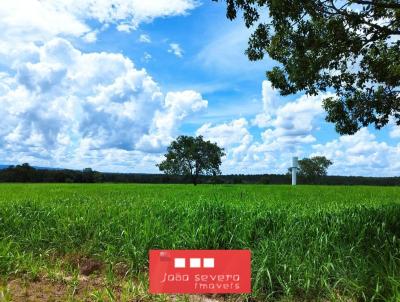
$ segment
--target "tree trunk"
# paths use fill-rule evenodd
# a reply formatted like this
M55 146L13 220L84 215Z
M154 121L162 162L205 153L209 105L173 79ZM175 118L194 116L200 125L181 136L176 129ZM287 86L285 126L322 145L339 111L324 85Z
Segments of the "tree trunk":
M198 172L194 172L196 173L192 174L192 181L195 186L197 185L198 177L199 177L199 173Z

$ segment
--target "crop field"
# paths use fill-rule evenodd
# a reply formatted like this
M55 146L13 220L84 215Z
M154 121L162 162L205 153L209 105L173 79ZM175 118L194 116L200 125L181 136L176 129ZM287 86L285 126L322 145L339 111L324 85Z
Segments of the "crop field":
M192 185L70 184L1 184L0 190L0 300L11 301L65 301L167 301L171 300L198 301L203 297L187 297L150 296L147 292L148 249L252 249L252 294L248 296L209 296L210 300L255 301L400 301L400 187L359 187L228 185Z

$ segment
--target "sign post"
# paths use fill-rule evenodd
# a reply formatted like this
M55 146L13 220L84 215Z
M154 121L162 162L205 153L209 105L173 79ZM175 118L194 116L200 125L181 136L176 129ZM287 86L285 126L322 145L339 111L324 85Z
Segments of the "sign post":
M297 178L298 162L298 157L293 157L292 160L292 186L296 186L297 184Z

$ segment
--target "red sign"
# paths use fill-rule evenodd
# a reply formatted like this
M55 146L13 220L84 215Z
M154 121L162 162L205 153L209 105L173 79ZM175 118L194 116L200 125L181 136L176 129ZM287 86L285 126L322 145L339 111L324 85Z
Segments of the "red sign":
M184 293L189 294L216 293L251 293L251 254L250 250L151 250L149 254L150 286L150 293L157 294L163 293L172 294Z

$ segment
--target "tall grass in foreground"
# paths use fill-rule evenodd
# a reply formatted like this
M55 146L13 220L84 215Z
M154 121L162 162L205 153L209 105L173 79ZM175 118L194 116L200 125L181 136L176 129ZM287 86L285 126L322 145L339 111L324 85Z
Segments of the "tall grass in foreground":
M231 186L138 185L0 185L0 274L5 275L17 271L29 271L29 263L35 259L46 259L46 255L64 255L76 253L99 258L110 263L123 261L129 264L134 273L147 270L148 249L251 249L253 253L252 261L253 275L253 296L264 299L291 297L298 299L346 298L369 301L400 301L400 188L356 187L345 187Z

